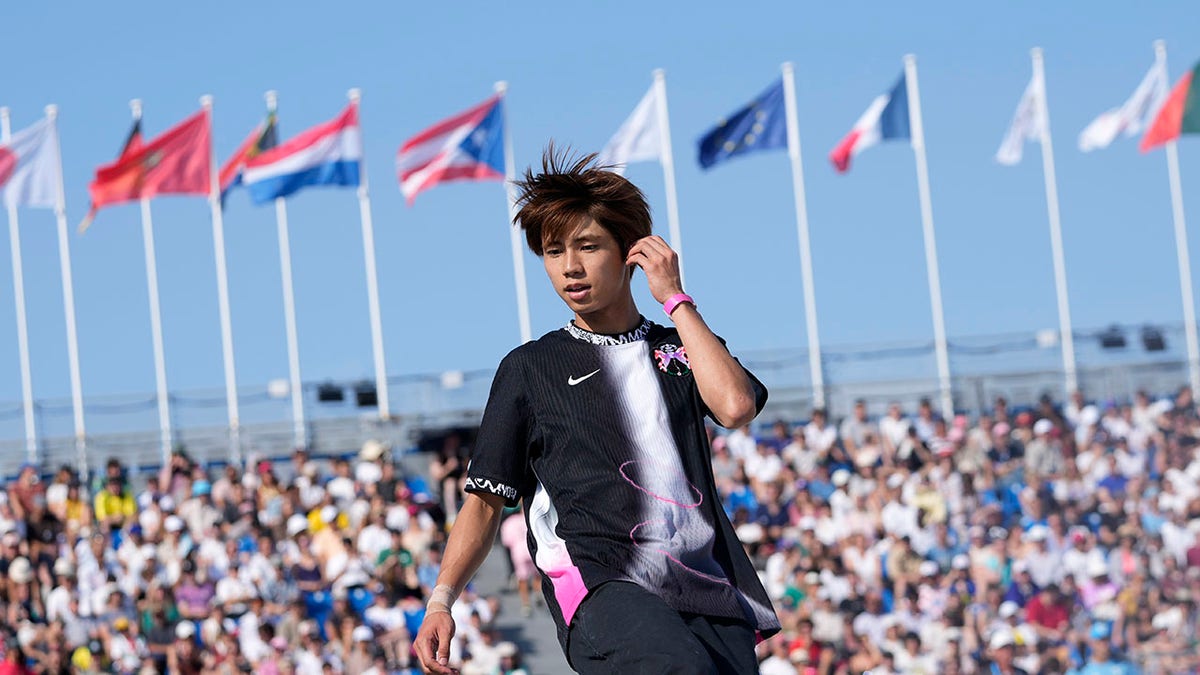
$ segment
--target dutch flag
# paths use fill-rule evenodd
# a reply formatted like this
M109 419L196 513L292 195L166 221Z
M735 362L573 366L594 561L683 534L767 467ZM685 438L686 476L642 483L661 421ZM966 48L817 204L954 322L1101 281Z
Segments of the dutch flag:
M247 160L241 177L255 204L263 204L310 186L358 186L360 182L360 165L363 155L357 103L351 103L337 118L304 131L286 142Z

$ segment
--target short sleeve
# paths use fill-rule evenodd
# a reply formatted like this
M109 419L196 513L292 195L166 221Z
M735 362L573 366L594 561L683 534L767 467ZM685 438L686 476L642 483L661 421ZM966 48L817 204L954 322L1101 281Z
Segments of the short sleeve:
M529 448L534 422L523 373L517 352L512 352L501 362L493 381L481 424L467 472L464 490L469 493L488 493L503 496L508 507L516 506L531 473L529 465Z
M757 416L764 408L768 398L768 392L764 384L735 357L735 361L740 365L750 381L755 400L755 415ZM704 409L704 414L715 423L723 426L721 423L704 404L701 398L701 404ZM727 347L726 341L718 335L717 337L722 345Z

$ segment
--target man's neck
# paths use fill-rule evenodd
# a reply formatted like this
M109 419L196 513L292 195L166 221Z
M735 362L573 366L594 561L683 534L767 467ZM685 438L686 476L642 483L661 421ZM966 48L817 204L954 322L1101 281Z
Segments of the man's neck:
M598 311L585 314L576 313L574 321L578 327L591 332L611 335L615 335L627 332L637 327L641 316L630 294L624 301Z

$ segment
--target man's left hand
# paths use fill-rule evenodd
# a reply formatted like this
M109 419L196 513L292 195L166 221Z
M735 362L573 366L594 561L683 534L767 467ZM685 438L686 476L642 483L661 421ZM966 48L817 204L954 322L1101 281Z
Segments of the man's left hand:
M660 303L664 303L673 296L683 292L680 276L678 255L660 236L652 235L639 240L631 247L625 264L639 266L645 272L651 294Z

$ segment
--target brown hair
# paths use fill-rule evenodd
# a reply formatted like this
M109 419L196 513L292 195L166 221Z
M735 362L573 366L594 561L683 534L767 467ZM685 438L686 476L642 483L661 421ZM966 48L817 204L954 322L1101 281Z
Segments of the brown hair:
M642 192L627 179L605 167L595 165L596 153L576 159L571 158L569 148L559 152L552 141L543 152L541 173L535 175L532 167L526 170L524 179L514 182L520 193L517 199L519 210L513 222L523 227L529 248L538 256L543 255L543 242L562 237L591 219L607 230L617 241L624 255L637 240L651 234L652 228L649 207Z

